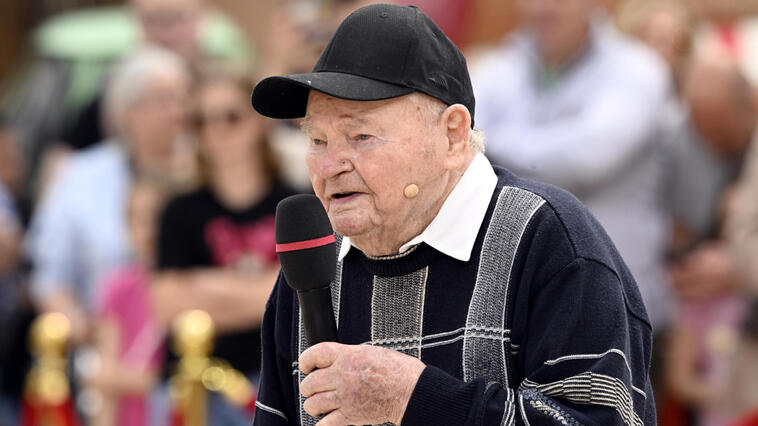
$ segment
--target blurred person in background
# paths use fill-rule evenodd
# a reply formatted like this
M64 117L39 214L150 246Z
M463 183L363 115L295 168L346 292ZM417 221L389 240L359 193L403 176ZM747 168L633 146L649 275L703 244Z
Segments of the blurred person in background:
M645 46L618 33L595 0L519 0L517 5L522 21L522 29L506 39L505 44L488 58L482 59L472 78L477 97L477 123L488 136L487 154L494 163L503 165L518 174L557 185L571 192L587 205L610 235L637 280L656 336L661 334L671 320L673 299L663 268L667 226L660 196L663 171L658 119L669 93L670 78L664 62Z
M751 0L688 0L698 9L700 13L707 16L711 19L718 20L736 18L758 14L758 3Z
M204 9L203 0L129 0L130 4L141 28L144 42L166 48L180 55L192 66L202 65L205 61L206 53L199 44L200 38L200 30Z
M165 191L161 186L166 182L157 182L151 179L142 179L132 184L127 207L132 261L110 273L103 283L97 306L97 320L94 330L94 343L100 359L98 370L89 382L104 397L100 411L92 418L92 424L100 426L148 426L150 417L148 396L159 375L164 356L162 344L164 336L156 315L151 295L151 276L155 261L155 249L157 245L157 222L164 203Z
M9 123L4 117L0 116L0 181L9 195L17 202L21 200L26 173L24 157L19 142L16 132L11 127ZM27 214L25 206L17 205L20 215L25 218Z
M0 277L5 276L18 268L21 258L20 244L23 233L23 220L17 205L17 199L24 172L18 167L20 162L20 154L13 134L0 117ZM4 302L5 297L0 299Z
M724 237L724 219L734 207L733 187L741 167L742 159L758 129L758 109L752 94L752 88L735 64L698 57L685 77L684 94L690 111L692 125L712 157L722 165L721 174L712 173L720 169L698 168L701 163L694 161L680 166L687 168L681 175L683 181L689 180L689 184L678 189L688 192L694 203L689 208L707 207L708 222L704 228L691 227L689 234L680 235L671 258L671 278L680 300L681 309L671 333L666 361L667 383L674 396L693 410L696 425L723 425L730 419L719 406L722 395L742 392L728 386L728 374L731 362L736 349L746 307L745 299L738 289L738 277Z
M672 217L671 243L672 251L680 251L696 233L701 237L707 233L713 218L714 206L723 184L722 170L725 166L702 139L693 125L688 104L684 97L684 80L688 75L692 59L692 48L699 23L688 0L631 0L620 5L617 19L619 27L624 31L638 38L660 54L667 62L674 78L674 84L659 120L662 127L661 138L665 146L664 198L666 207Z
M719 57L724 61L736 63L745 76L754 86L758 87L758 22L758 2L750 0L690 0L700 13L707 17L705 24L699 31L695 46L698 53Z
M668 261L673 283L679 291L681 309L662 349L667 355L664 359L666 375L665 386L660 386L657 394L661 425L682 423L719 424L725 420L713 409L717 397L725 387L725 371L743 310L743 302L732 289L733 279L721 239L721 218L728 203L728 189L738 172L744 143L749 139L739 122L750 126L750 89L733 65L721 66L692 53L696 30L700 27L691 3L679 0L631 0L621 6L617 23L625 31L641 39L665 58L674 76L675 84L661 118L665 148L664 198L671 224L668 247Z
M165 179L180 178L185 169L173 173L178 145L182 144L185 98L189 83L189 75L183 60L176 54L157 48L145 48L128 57L116 68L108 85L105 100L105 112L116 136L72 156L63 167L57 180L52 182L34 213L26 243L33 268L30 279L32 297L42 311L60 311L70 318L74 342L80 343L88 339L92 310L103 275L128 259L129 249L125 207L130 184L134 176L151 176Z
M754 130L755 99L752 95L752 87L733 62L726 62L717 58L698 55L688 71L683 92L690 128L689 140L671 148L690 152L675 153L680 159L668 165L673 169L669 172L675 190L670 190L672 209L680 225L680 235L675 242L674 251L687 251L703 240L720 237L719 205L729 186L734 183L740 172L744 155L750 144Z
M726 387L731 391L721 401L720 407L727 414L736 417L752 417L754 422L758 415L758 341L758 188L758 131L757 129L745 160L745 164L734 197L734 207L729 213L726 223L726 229L729 245L729 253L736 271L738 285L748 301L748 309L736 352L732 361L731 371Z
M692 5L704 12L701 2L665 1L629 1L620 8L619 26L650 45L667 60L677 83L662 120L665 129L666 151L665 199L672 218L672 232L669 250L672 278L680 296L681 310L672 329L666 359L667 385L659 408L664 425L680 420L703 425L724 424L728 418L741 413L757 401L756 390L750 391L750 368L742 368L737 381L729 378L733 355L738 346L740 326L746 303L736 289L736 275L724 246L722 223L730 198L730 189L740 169L742 155L753 133L755 109L750 86L737 69L738 58L709 51L707 60L702 48L693 61L690 53L698 25ZM688 408L683 412L675 408L681 404ZM729 395L727 404L724 395Z
M752 294L758 294L758 263L755 258L758 253L758 129L757 129L747 155L735 197L734 207L727 223L727 229L732 247L732 255L740 271L740 281Z
M683 78L688 66L696 29L699 23L695 11L691 6L689 0L628 0L620 5L617 14L617 25L623 31L638 38L654 50L666 61L673 76L674 88L678 93L681 87Z
M51 18L34 30L31 39L32 60L8 80L7 89L2 95L2 108L17 132L28 163L30 178L25 187L27 197L32 198L44 189L37 176L47 175L48 154L52 152L65 154L71 150L85 148L110 136L101 121L102 93L107 73L112 65L141 46L153 44L175 51L194 67L207 61L237 64L246 64L254 58L249 42L238 28L225 16L201 0L132 0L121 6L102 6L71 11Z
M213 356L225 360L257 384L260 367L260 328L265 305L279 270L275 247L274 216L278 202L293 193L280 183L267 138L269 122L249 108L250 78L223 71L209 71L195 89L194 108L191 119L198 140L203 184L201 188L170 201L161 217L158 256L159 277L154 286L157 311L164 322L169 322L184 310L202 309L208 312L216 324L219 335L214 344ZM213 393L208 413L210 424L249 425L252 419L244 407L233 407Z
M249 47L241 40L234 38L242 36L236 33L236 28L232 29L230 22L225 21L206 4L204 0L129 0L128 4L139 26L139 39L141 44L158 46L179 54L187 63L192 74L196 74L202 67L215 62L245 66L247 61L252 60ZM68 131L63 136L63 140L78 148L85 147L103 139L104 129L101 123L101 96L98 95L84 110ZM208 26L222 26L211 35Z
M22 298L21 278L22 260L21 245L24 229L22 216L17 206L17 194L23 179L23 171L19 169L20 154L13 134L0 117L0 424L16 424L18 420L18 397L22 380L18 375L23 366L13 364L16 353L23 351L23 347L16 347L19 339L16 338L22 330L23 312L24 308Z

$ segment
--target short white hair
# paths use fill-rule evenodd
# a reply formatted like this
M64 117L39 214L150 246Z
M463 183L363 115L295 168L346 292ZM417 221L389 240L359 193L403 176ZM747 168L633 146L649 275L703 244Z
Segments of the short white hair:
M105 122L109 132L121 137L125 136L123 119L125 112L142 98L150 81L158 76L171 75L189 76L189 72L183 58L174 52L156 46L146 46L134 52L121 61L111 72L105 90L103 110Z
M484 153L486 148L486 137L484 133L481 129L475 127L470 130L470 149L480 153Z
M415 102L426 110L429 118L429 123L437 123L441 116L448 106L443 102L431 96L418 92L413 92L411 95ZM484 133L479 129L475 127L470 130L469 136L470 142L470 149L474 151L484 153L486 146L486 139Z

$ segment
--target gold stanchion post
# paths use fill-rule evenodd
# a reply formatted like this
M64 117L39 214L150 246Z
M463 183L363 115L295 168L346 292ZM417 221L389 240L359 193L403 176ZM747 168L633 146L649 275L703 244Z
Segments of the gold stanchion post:
M68 425L76 423L69 384L66 374L66 347L70 334L70 323L67 317L59 312L41 314L31 326L30 337L30 347L34 360L34 364L27 376L24 392L24 401L22 415L24 424L37 425Z
M206 391L218 392L228 401L238 406L247 408L252 410L256 395L253 384L240 372L229 365L226 361L210 357L212 350L215 327L211 318L205 311L193 310L181 314L173 324L173 337L174 349L180 357L177 370L170 383L171 393L177 412L174 418L174 424L184 426L204 426L207 412L206 401Z
M213 347L214 325L212 319L206 312L199 310L193 310L182 313L178 316L173 325L173 337L174 349L180 357L176 374L171 379L170 387L172 396L180 418L179 424L183 426L204 426L206 417L206 393L202 381L203 372L211 365L209 356Z

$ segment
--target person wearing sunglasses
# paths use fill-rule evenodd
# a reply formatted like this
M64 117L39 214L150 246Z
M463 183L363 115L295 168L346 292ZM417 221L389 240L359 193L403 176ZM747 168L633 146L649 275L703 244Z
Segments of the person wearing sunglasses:
M267 121L249 109L249 82L225 71L211 71L202 77L195 92L193 110L189 115L189 122L197 139L202 183L199 189L176 198L167 205L159 224L158 275L155 290L159 314L167 322L186 309L204 309L212 316L220 335L214 343L214 356L223 359L255 381L260 367L260 326L266 301L279 270L275 249L274 216L277 202L293 193L279 182L276 165L267 143ZM209 424L251 424L250 413L239 407L233 407L212 395L208 412Z

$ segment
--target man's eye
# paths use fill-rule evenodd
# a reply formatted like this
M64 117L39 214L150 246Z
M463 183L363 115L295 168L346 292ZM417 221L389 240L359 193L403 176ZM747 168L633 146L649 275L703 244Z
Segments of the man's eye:
M312 144L315 145L323 145L327 142L321 139L314 138L313 140L312 138Z
M365 134L359 134L356 139L362 141L366 141L371 139L372 137L371 135Z

